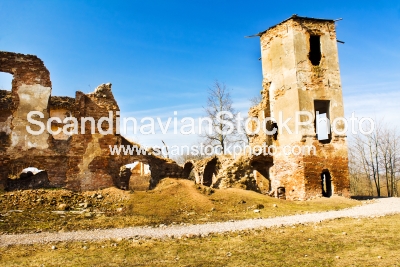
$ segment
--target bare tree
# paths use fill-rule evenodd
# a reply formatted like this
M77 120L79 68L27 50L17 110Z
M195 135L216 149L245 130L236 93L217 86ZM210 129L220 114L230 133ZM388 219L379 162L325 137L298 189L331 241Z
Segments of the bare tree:
M350 187L352 195L357 196L373 196L373 188L371 180L369 176L368 172L366 172L364 157L364 151L362 146L360 146L358 142L354 142L352 146L349 147L349 169Z
M387 196L390 197L397 196L397 185L396 172L397 162L399 151L399 137L397 133L396 129L388 129L386 128L382 130L379 145L379 149L381 160L381 164L384 171L385 181L386 179Z
M207 106L205 109L206 113L212 122L213 130L212 132L206 132L204 137L205 137L207 143L215 147L220 147L222 153L225 153L226 147L230 144L238 141L235 135L237 131L235 123L235 119L236 113L232 105L232 100L228 89L227 89L225 84L215 81L215 82L212 88L209 88L208 93ZM229 126L227 122L232 122L233 128ZM221 114L221 112L229 112L232 116L228 114Z
M184 153L184 154L174 157L174 160L179 164L183 164L188 161L190 160L193 161L197 161L202 159L206 157L205 156L201 154L196 154Z
M379 141L378 137L381 131L378 126L372 133L368 135L364 135L360 134L355 137L355 145L358 153L360 153L362 164L365 174L369 179L373 181L375 186L378 198L381 194L380 176L379 169Z
M396 129L391 129L384 125L382 121L378 121L374 130L371 134L367 135L360 134L355 137L353 144L350 148L349 156L350 178L353 186L358 186L363 175L370 183L371 192L373 183L378 197L382 196L382 189L386 189L387 196L398 196L398 184L400 180L398 161L400 156L400 144L399 146L400 137ZM364 175L359 174L364 173Z

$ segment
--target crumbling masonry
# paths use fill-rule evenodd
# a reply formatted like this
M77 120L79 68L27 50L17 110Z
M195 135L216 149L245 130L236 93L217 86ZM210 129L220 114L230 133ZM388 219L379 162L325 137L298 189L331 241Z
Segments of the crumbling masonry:
M213 164L214 168L211 183L209 174L204 178L204 169L208 162L204 160L193 164L196 177L196 182L205 184L205 180L215 187L228 187L237 186L262 192L268 191L272 195L289 199L306 199L318 196L324 196L328 197L334 194L349 196L348 160L348 153L345 135L331 133L327 140L317 140L315 122L307 125L301 125L298 132L288 133L282 126L278 120L280 111L283 117L282 123L288 118L292 118L287 125L289 129L296 129L295 120L297 111L308 111L315 116L316 111L326 114L331 123L337 118L344 117L344 112L338 58L335 24L334 20L307 18L294 15L290 18L256 35L260 37L261 45L261 56L263 80L262 101L257 106L250 108L249 117L258 117L260 122L269 117L274 117L278 123L270 123L266 125L268 131L278 128L278 132L273 135L268 135L261 131L257 134L250 136L250 145L254 148L265 144L269 146L274 145L276 149L274 155L243 157L235 160L231 159L225 164ZM315 153L308 153L304 151L297 156L295 152L288 155L282 152L285 147L307 149L313 145L316 149ZM344 125L340 120L336 127L339 132L343 132ZM219 162L227 159L220 158L212 160ZM300 121L304 122L306 117L301 116Z
M75 98L51 96L51 82L49 72L40 59L35 56L6 52L0 52L0 71L13 74L12 91L0 90L0 189L10 188L39 187L45 185L52 187L63 187L74 190L94 190L112 186L116 186L120 188L128 188L130 174L119 171L123 165L138 161L150 165L152 177L149 185L153 186L164 177L182 177L183 169L172 161L149 154L117 155L111 155L109 145L135 145L116 133L116 115L119 108L113 96L111 89L111 84L103 84L96 88L93 93L87 94L77 91ZM101 117L109 117L109 112L112 111L113 131L103 136L96 127L96 133L90 134L90 122L84 123L85 132L69 136L62 133L52 135L45 130L41 135L34 135L27 132L26 126L30 124L31 130L38 131L39 127L27 122L27 116L30 111L41 111L44 115L43 119L36 116L35 120L42 121L45 125L49 117L57 117L62 120L67 116L77 118L79 126L81 130L81 117L94 117L96 124ZM8 179L18 176L25 167L34 167L46 171L48 178L48 182L39 177L21 177L21 181ZM51 129L56 130L64 125L52 121ZM108 122L102 122L101 128L104 132L109 128ZM43 181L43 185L35 181Z
M348 160L346 136L332 133L324 141L317 138L316 124L301 125L298 132L288 133L280 121L267 123L267 130L278 128L278 132L269 136L262 131L249 137L251 147L274 146L278 153L271 155L243 155L235 159L229 156L222 156L187 162L183 167L178 166L175 162L149 154L145 155L110 155L109 145L134 145L116 132L116 127L108 134L100 134L98 128L93 135L89 130L90 124L84 124L85 132L70 136L62 134L50 134L46 131L39 135L30 135L26 130L28 111L41 111L45 116L40 119L43 123L50 117L64 118L68 116L77 118L93 117L97 123L101 117L108 117L111 110L113 125L119 109L111 91L111 84L102 84L89 94L77 91L75 98L51 96L51 86L50 75L42 61L35 56L0 51L0 71L13 74L12 91L0 90L0 189L13 189L46 186L68 188L74 190L91 190L114 186L129 189L129 180L132 174L124 165L138 161L149 165L151 173L150 187L154 187L161 178L168 177L193 177L196 183L217 188L237 187L292 200L302 200L318 196L349 195ZM249 117L258 117L261 122L268 117L278 118L281 111L284 118L293 118L287 123L288 129L296 129L295 120L297 111L320 112L332 121L344 115L335 28L335 21L293 16L288 19L256 35L260 37L263 80L260 103L249 110ZM46 171L47 175L40 174L10 181L9 177L14 177L27 167L35 167ZM315 153L286 154L282 152L285 147L316 147ZM64 126L53 122L50 127L54 130ZM343 132L344 123L338 122L336 129ZM107 130L107 122L103 122L101 129ZM300 116L301 121L305 121L306 117Z

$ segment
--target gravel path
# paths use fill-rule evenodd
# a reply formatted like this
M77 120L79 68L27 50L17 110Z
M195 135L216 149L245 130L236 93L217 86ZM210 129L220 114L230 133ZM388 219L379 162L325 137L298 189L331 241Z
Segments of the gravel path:
M18 244L25 244L44 243L64 241L91 241L107 239L132 238L159 238L187 236L194 235L198 236L231 231L235 231L265 227L269 227L299 224L320 222L324 220L347 217L365 217L382 216L390 214L400 213L400 198L386 198L382 199L378 199L371 204L367 204L343 210L314 213L279 217L264 219L252 219L194 225L174 225L155 228L149 227L134 227L114 229L92 230L84 230L71 232L55 233L20 234L10 235L0 235L0 246L4 246Z

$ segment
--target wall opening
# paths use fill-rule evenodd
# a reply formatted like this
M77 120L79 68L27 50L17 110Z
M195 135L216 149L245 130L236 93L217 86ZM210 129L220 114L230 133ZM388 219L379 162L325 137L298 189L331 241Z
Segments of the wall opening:
M130 190L139 191L144 191L148 190L150 186L151 174L150 167L148 164L138 161L134 162L134 163L126 165L125 166L131 170L131 172L129 180L129 188Z
M310 35L309 41L310 49L308 57L312 64L312 65L317 66L320 64L321 58L321 51L320 36L316 35Z
M314 122L315 132L319 141L320 142L324 144L332 142L331 141L331 137L330 116L330 101L328 100L314 100L314 110L315 118Z
M191 180L195 180L194 169L193 163L191 162L187 162L184 164L183 173L184 178Z
M325 197L331 197L333 192L332 188L332 184L330 172L326 170L321 173L321 177L322 195Z
M6 188L10 191L15 190L25 190L29 189L48 188L50 184L47 171L41 170L35 167L26 167L22 171L12 174L10 174L7 180L7 184Z
M217 173L217 160L215 157L214 159L208 162L204 170L203 179L203 183L201 183L205 186L211 186L213 182L213 179Z
M277 188L277 197L280 199L286 199L286 192L285 187L281 187L283 186Z
M12 85L13 75L8 73L2 72L0 72L0 90L4 90L11 91L12 89Z
M271 126L273 127L271 127L272 129L270 130L274 130L275 129L276 130L274 134L273 135L273 140L275 140L275 142L278 138L278 125L275 121Z
M266 130L270 132L273 132L275 129L275 131L272 135L271 133L273 140L275 140L276 141L278 137L278 124L275 122L268 121L266 124Z
M251 164L253 168L253 176L256 182L258 188L262 194L269 194L271 190L271 185L269 172L273 164L270 162L260 161L256 161L251 163Z

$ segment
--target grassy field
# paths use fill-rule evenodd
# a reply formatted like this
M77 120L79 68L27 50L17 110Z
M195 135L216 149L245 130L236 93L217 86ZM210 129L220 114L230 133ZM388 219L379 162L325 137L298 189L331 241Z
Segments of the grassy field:
M82 229L90 229L163 224L196 223L263 217L263 218L318 211L335 210L362 204L358 201L340 197L324 198L307 201L285 201L259 194L255 192L238 189L232 189L220 190L194 185L192 181L173 179L164 179L154 190L129 192L113 188L95 192L85 192L78 194L63 190L48 190L9 192L0 197L0 233L20 233L48 231L66 231ZM254 213L254 209L259 209L260 213ZM65 205L60 212L60 205Z
M111 240L100 242L81 242L23 246L14 246L0 248L0 266L7 266L400 266L400 214L386 217L359 219L339 219L315 224L238 232L221 235L213 235L203 238L190 238L159 240ZM52 250L54 244L56 249Z

